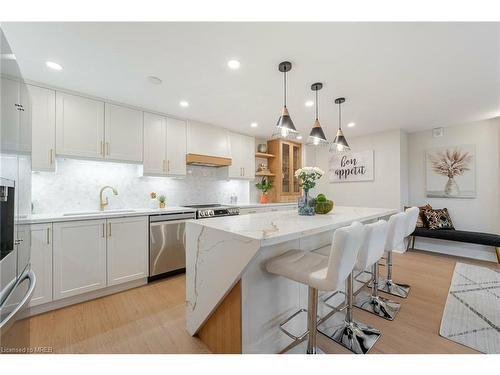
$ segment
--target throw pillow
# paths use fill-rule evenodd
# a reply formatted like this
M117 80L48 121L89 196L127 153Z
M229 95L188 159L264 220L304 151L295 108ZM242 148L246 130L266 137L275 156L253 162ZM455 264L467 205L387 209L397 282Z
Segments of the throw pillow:
M446 207L442 209L426 209L424 212L427 223L429 229L454 229L453 223Z

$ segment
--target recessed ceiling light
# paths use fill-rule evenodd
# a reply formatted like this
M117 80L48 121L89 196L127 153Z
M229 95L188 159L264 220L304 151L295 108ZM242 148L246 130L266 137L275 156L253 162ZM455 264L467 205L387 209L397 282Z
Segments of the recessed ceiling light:
M356 126L357 125L353 122L351 122L346 125L351 128Z
M310 100L309 100L305 102L305 106L307 107L311 107L314 106L314 101Z
M162 83L162 80L159 78L155 76L148 76L147 78L150 83L158 85Z
M240 68L240 62L237 60L232 59L234 60L228 60L227 64L229 68L235 70Z
M258 127L258 123L254 122L253 122L249 125L253 128L254 128Z
M61 65L57 63L51 61L47 61L46 64L46 66L54 70L61 70L63 69Z
M189 107L189 103L186 101L180 101L179 104L180 106L185 108L188 107Z
M299 134L296 138L297 140L301 140L302 138L301 134L300 136Z

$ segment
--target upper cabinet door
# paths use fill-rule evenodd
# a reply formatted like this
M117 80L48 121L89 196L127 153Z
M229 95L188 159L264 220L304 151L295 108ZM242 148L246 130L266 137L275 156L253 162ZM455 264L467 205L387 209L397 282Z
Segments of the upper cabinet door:
M78 96L57 92L56 95L56 148L57 154L69 156L95 158L101 159L104 158L104 102L94 100Z
M186 176L186 122L177 119L167 118L167 139L166 148L167 158L167 174L169 175Z
M242 141L243 145L242 150L244 150L241 156L242 158L243 173L245 178L252 179L256 178L255 177L255 138L248 136L243 136Z
M167 174L166 145L167 120L165 117L145 112L144 113L144 130L143 175L163 176Z
M112 104L106 103L105 106L105 158L109 159L121 161L142 162L143 158L143 112Z
M253 137L248 136L235 133L230 133L229 137L230 141L232 164L228 168L228 177L234 178L255 179L255 142Z
M192 121L189 121L187 128L187 152L193 154L203 155L227 158L231 158L231 154L229 136L229 130L219 127Z
M56 107L55 100L55 91L35 86L28 85L28 89L31 99L32 137L32 171L55 171L55 131L56 133L55 116Z
M19 90L20 84L18 81L9 79L2 77L1 80L1 132L0 136L2 152L7 151L17 152L19 150L20 140L19 123L20 125L20 113L21 109Z
M235 133L230 132L229 134L231 155L232 160L231 164L228 168L228 178L243 178L242 149L242 143L243 145L242 135Z

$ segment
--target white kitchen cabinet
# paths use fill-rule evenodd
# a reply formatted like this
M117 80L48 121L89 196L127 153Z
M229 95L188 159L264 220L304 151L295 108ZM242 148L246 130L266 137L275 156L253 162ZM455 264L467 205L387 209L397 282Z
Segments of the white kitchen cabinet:
M167 175L186 176L186 171L186 122L178 119L168 118L167 121L166 144Z
M164 176L167 174L166 161L166 148L167 120L165 117L145 112L144 113L144 132L143 175Z
M227 158L231 158L229 134L228 130L223 128L193 121L189 121L187 127L187 153L201 155Z
M53 223L53 299L57 300L106 287L106 219L98 220L77 221Z
M148 248L149 244L148 239L148 217L127 217L125 218L117 218L107 219L107 285L110 286L142 278L148 277Z
M33 296L30 302L30 307L36 306L42 304L47 303L52 301L52 259L52 223L46 224L36 224L31 226L31 265L36 277L37 281Z
M249 179L255 179L255 141L253 137L248 136L235 133L230 133L229 137L230 141L232 165L228 167L228 178Z
M124 161L142 162L143 158L143 112L117 105L105 103L105 159Z
M30 112L30 106L29 95L27 95L26 86L23 82L5 77L1 77L1 120L2 124L0 138L2 151L20 152L29 152L31 149L31 135Z
M55 91L35 86L28 85L28 89L31 100L32 136L32 171L55 171L55 139L56 125L55 114L56 110L55 95Z
M58 91L56 94L56 151L58 155L100 159L104 158L104 102L64 93Z

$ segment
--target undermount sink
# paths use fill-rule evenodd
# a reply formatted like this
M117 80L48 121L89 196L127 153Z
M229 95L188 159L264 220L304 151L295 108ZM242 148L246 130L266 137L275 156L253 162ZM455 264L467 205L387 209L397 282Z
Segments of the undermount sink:
M90 215L103 214L124 213L131 213L136 211L137 210L129 209L119 209L119 210L93 211L72 212L64 213L63 216L79 216Z

